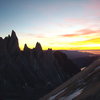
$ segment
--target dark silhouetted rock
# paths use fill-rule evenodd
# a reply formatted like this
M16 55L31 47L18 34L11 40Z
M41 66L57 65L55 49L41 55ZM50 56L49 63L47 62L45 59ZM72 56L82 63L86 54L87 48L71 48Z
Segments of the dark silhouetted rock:
M16 54L21 50L19 48L18 39L15 32L12 30L12 32L11 36L9 35L7 35L9 36L4 38L4 42L5 48L7 53L12 56L13 54L14 56L16 52Z
M35 48L37 51L42 51L42 48L40 43L38 42L37 41Z
M27 45L26 43L24 46L24 51L29 51L30 50Z
M5 37L4 39L0 38L0 94L1 92L0 97L1 98L4 100L8 99L25 100L37 100L67 80L74 75L80 71L73 62L69 59L67 57L64 53L58 52L54 52L50 49L46 50L48 51L43 51L40 43L36 42L36 47L33 49L28 48L26 44L25 43L24 50L22 51L20 51L17 37L15 32L13 30L11 36Z
M39 100L99 100L100 98L100 59L99 59L95 61L82 71L81 72L77 74L73 77L64 83L60 86L58 87L50 93Z
M67 71L69 78L75 74L81 71L80 70L67 56L67 55L59 51L55 51L54 54L54 55L57 60L57 61L61 67L61 71L62 70L66 73ZM73 67L74 65L74 69Z

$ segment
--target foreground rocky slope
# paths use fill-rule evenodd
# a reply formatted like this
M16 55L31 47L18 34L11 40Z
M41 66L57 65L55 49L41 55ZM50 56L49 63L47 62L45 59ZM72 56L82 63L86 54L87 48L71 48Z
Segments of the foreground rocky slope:
M63 53L55 51L56 52L52 52L52 50L43 51L41 46L40 43L37 42L36 47L32 49L29 49L25 43L24 50L22 51L20 51L16 34L13 30L12 33L12 34L7 37L3 38L0 38L0 99L5 100L9 100L7 99L14 100L37 100L41 97L45 95L51 91L77 73L80 72L80 69Z
M100 100L100 59L98 59L89 66L79 73L67 81L56 89L44 97L39 100Z

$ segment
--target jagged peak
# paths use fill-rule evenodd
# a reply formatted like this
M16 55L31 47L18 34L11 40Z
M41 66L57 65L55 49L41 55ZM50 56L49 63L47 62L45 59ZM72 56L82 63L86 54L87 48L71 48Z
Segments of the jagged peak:
M28 46L27 45L26 43L24 46L24 51L29 50Z
M9 39L12 37L9 35L5 37L4 40Z
M8 38L10 38L10 35L8 35Z
M14 30L12 30L11 37L17 38L16 34Z
M37 41L35 48L35 49L40 50L42 50L41 44L38 42Z

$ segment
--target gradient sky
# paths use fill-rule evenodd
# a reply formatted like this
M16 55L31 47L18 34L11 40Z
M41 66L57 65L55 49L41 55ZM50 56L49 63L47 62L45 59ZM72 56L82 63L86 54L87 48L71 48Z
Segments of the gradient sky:
M12 30L15 30L19 39L20 48L22 49L25 43L32 49L35 45L37 41L41 43L43 47L43 49L52 48L57 50L58 49L63 49L68 50L66 49L77 50L89 50L100 49L100 0L0 0L0 37L4 37L11 33Z

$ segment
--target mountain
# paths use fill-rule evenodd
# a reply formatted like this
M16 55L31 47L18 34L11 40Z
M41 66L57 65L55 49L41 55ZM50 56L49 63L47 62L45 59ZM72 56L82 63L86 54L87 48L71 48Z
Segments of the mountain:
M0 99L5 100L11 99L12 100L37 100L45 95L50 92L57 87L80 71L76 64L73 63L64 53L56 51L54 52L50 49L46 50L48 51L43 51L42 48L41 44L37 42L35 48L32 49L28 48L27 44L25 44L24 49L22 52L19 48L19 46L18 39L15 32L13 30L10 36L4 38L0 38Z
M88 52L81 52L77 50L59 50L64 53L71 59L76 59L82 57L86 57L92 56L96 55Z
M80 68L86 67L90 65L94 60L95 62L95 60L100 58L100 55L98 54L94 54L87 52L74 51L73 49L72 51L66 50L59 50L64 53L69 57L67 58L69 58Z
M57 88L47 95L40 99L41 100L100 100L100 59L98 59L82 71L74 76L70 79Z

